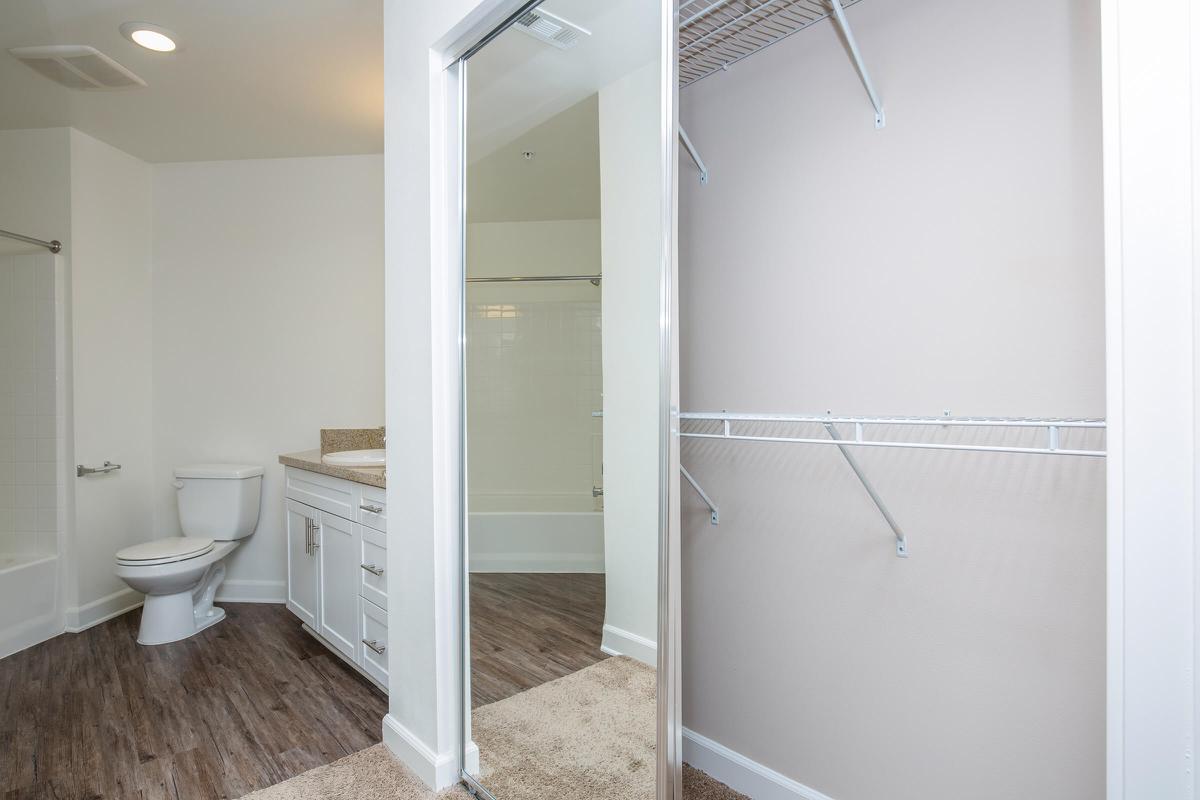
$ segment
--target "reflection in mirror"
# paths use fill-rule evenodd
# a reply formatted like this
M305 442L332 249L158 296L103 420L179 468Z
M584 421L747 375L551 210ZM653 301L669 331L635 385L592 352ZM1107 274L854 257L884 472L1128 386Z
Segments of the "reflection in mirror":
M475 784L500 800L522 797L654 797L660 430L661 131L658 5L637 1L550 0L525 14L466 60L465 195L465 372L468 587L464 650L469 685L464 728L466 772Z

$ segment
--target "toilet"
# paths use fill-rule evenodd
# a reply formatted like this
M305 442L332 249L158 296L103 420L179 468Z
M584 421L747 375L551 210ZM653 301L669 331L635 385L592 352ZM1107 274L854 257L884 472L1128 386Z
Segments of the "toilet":
M135 590L145 595L138 641L142 645L158 645L185 639L223 620L225 611L213 605L216 592L225 577L224 559L256 529L260 508L263 466L227 464L200 464L176 468L174 485L183 536L163 538L125 548L117 552L115 574Z

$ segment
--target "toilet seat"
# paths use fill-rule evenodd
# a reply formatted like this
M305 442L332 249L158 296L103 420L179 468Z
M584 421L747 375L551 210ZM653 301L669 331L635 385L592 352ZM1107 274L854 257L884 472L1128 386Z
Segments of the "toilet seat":
M149 566L173 563L202 556L212 551L215 543L214 539L197 537L181 537L164 538L125 548L116 553L117 563L124 566Z

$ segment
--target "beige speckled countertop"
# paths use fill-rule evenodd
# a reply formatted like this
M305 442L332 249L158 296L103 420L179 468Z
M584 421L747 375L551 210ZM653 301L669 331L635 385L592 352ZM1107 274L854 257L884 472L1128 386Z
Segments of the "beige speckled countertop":
M280 455L278 460L281 464L301 469L380 488L386 488L385 469L377 469L353 468L329 465L322 462L320 448L296 453Z

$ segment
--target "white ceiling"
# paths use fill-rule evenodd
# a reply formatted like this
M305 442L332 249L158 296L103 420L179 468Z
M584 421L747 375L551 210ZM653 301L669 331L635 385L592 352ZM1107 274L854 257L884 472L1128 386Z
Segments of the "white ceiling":
M569 50L560 50L512 28L504 32L468 61L468 161L475 162L611 83L658 57L660 24L657 4L640 0L548 0L542 7L592 32Z
M0 0L0 129L72 126L146 161L159 162L368 153L382 152L383 100L382 0ZM472 59L470 74L470 160L484 157L658 55L659 22L655 5L641 0L549 0L545 7L593 32L571 50L559 50L516 31L506 31ZM146 80L148 87L115 91L70 90L42 77L7 53L11 47L74 43L97 48ZM172 54L151 53L127 41L117 29L125 21L152 22L176 33L180 49Z
M72 126L144 160L155 162L369 153L382 152L383 93L382 0L0 0L0 129ZM66 89L35 73L6 52L10 47L75 43L95 47L141 76L149 87L116 91L82 91ZM174 54L158 54L139 48L121 36L117 27L124 21L152 22L174 31L180 47Z

